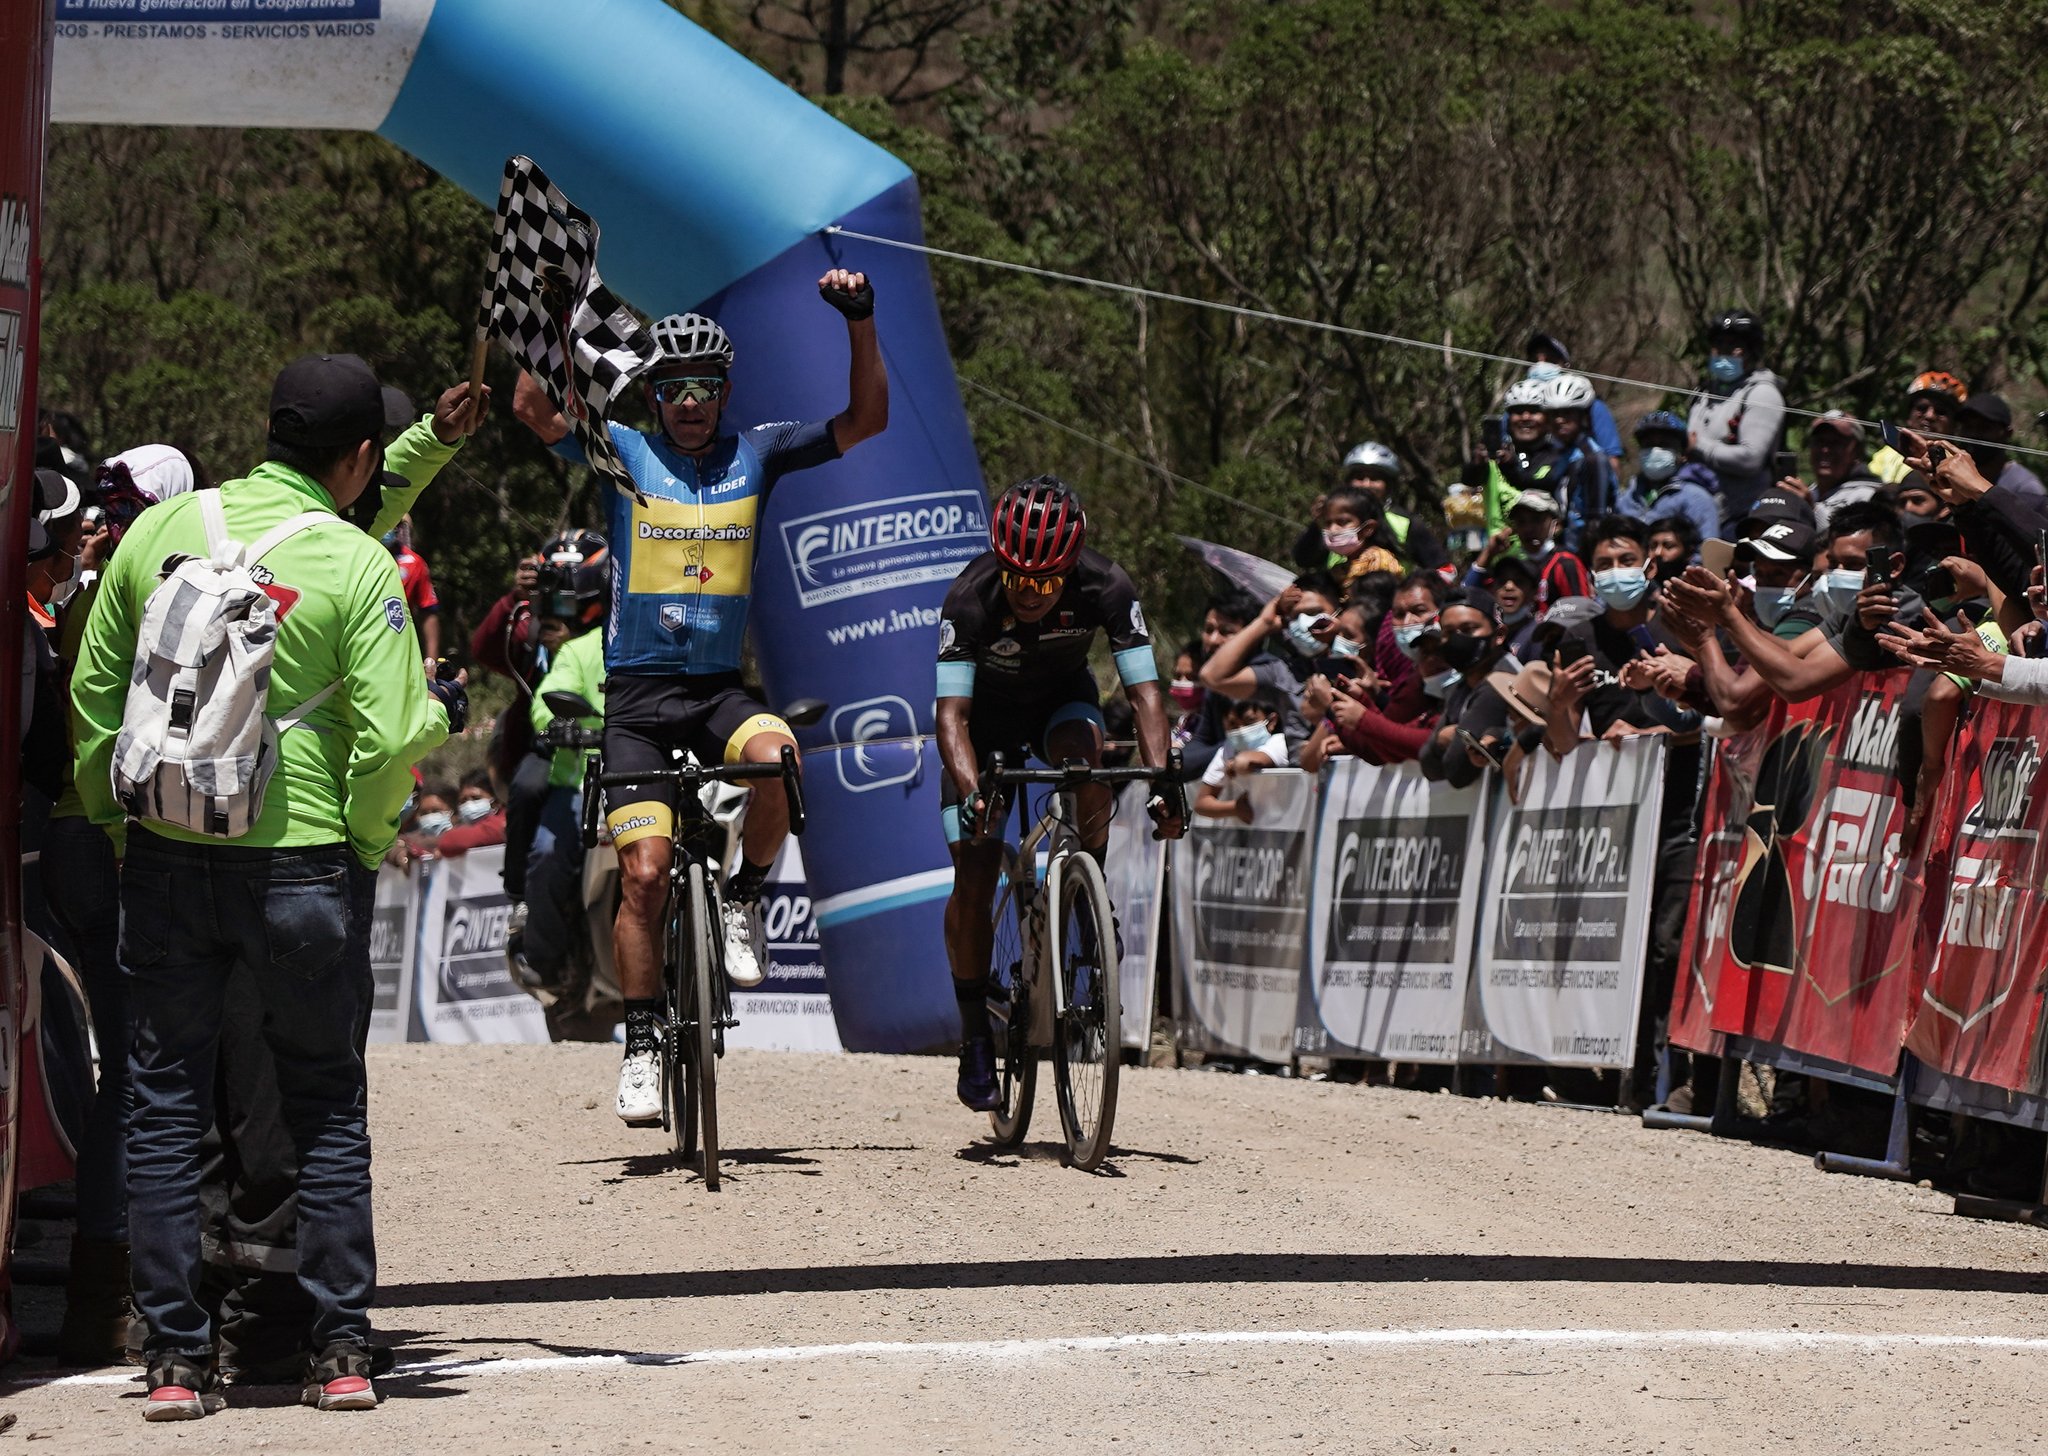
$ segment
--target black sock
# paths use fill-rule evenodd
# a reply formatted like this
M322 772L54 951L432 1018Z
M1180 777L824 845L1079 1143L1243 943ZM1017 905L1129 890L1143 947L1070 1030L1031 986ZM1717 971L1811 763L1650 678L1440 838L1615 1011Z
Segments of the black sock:
M953 985L962 1025L963 1040L988 1039L991 1035L986 1003L989 985L985 975L969 981L955 978Z
M758 900L773 864L758 865L746 859L743 854L740 866L728 880L728 896L734 900L747 901Z
M658 1043L658 1029L662 1018L660 998L626 998L624 1002L624 1018L628 1053L650 1049Z

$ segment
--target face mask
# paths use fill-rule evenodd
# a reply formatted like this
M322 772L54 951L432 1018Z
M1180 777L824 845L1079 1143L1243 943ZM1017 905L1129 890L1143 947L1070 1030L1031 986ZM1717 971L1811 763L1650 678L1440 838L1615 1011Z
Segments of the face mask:
M1256 723L1230 729L1226 732L1226 748L1232 754L1247 752L1262 747L1270 735L1268 728L1262 723Z
M1734 356L1716 353L1710 357L1707 370L1709 380L1718 385L1729 386L1739 382L1744 377L1745 368L1742 360Z
M1796 600L1796 588L1787 586L1773 588L1755 587L1752 592L1755 614L1759 624L1768 630L1773 629L1783 620Z
M1836 603L1843 605L1852 605L1864 583L1864 572L1856 569L1841 568L1828 571L1822 579L1820 590Z
M1660 484L1669 480L1676 474L1681 462L1677 452L1667 447L1656 447L1644 452L1641 462L1641 473L1644 480Z
M1625 610L1637 605L1649 589L1649 579L1642 568L1619 568L1594 574L1595 593L1610 608Z
M1332 657L1342 660L1350 660L1359 658L1364 650L1363 644L1340 635L1331 641L1328 651Z
M1461 634L1450 634L1445 636L1438 652L1439 657L1452 668L1461 673L1469 671L1480 664L1490 655L1493 645L1490 637L1473 636Z
M1360 533L1356 529L1332 527L1325 530L1322 536L1327 549L1338 554L1349 555L1357 550L1362 540Z
M433 811L420 816L415 827L417 833L429 837L437 837L453 827L454 819L450 813L443 811Z
M1457 669L1452 668L1425 678L1423 684L1423 689L1426 695L1435 698L1444 698L1451 687L1460 681L1461 675Z
M1305 657L1316 657L1324 651L1323 645L1316 637L1312 628L1324 618L1319 614L1302 613L1291 621L1284 634L1288 645L1298 654Z
M80 586L82 577L81 559L74 556L65 558L67 563L67 575L54 581L50 589L48 605L53 609L61 606L71 598Z
M1436 624L1434 616L1425 622L1404 624L1395 627L1392 633L1396 648L1412 661L1417 655L1417 641L1426 632L1434 628Z
M1187 711L1191 711L1197 707L1203 699L1204 691L1196 681L1185 679L1174 679L1170 685L1169 694L1176 705Z
M1548 361L1535 364L1530 368L1527 378L1537 382L1546 382L1559 376L1562 372L1562 365Z
M492 811L492 804L489 799L477 798L464 801L458 806L456 816L459 822L465 824L474 824L488 817Z

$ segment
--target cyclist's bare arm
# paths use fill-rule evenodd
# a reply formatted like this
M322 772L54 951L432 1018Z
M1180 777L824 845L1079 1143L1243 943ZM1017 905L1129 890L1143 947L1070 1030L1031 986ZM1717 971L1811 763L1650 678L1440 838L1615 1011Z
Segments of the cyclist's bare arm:
M976 760L969 732L972 699L968 697L939 697L936 702L935 721L941 764L952 779L963 803L971 799L978 787L979 764Z
M1133 710L1140 755L1147 767L1157 769L1167 767L1170 742L1170 732L1157 682L1149 681L1126 686L1126 693ZM1155 810L1152 815L1159 827L1159 838L1179 838L1185 827L1184 820L1172 815L1171 807L1177 798L1177 793L1154 797L1156 804L1162 796L1168 805L1165 813Z
M515 417L529 428L544 444L553 445L569 434L569 422L555 407L541 384L525 371L521 371L515 386L513 408Z

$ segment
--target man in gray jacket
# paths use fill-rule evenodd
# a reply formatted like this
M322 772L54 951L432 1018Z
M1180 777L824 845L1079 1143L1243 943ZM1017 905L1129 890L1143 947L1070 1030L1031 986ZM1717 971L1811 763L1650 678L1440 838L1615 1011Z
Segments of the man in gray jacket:
M1688 421L1691 453L1714 471L1719 482L1723 520L1730 523L1743 519L1758 494L1772 484L1772 463L1782 433L1784 403L1777 376L1762 366L1764 342L1760 321L1747 311L1731 310L1716 317L1708 333L1710 351L1706 387L1693 404Z

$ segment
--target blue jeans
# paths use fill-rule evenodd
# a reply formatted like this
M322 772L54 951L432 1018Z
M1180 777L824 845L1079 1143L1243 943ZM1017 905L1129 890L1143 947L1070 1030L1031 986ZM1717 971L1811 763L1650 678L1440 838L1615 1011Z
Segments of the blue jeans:
M89 1006L99 1055L99 1080L77 1157L78 1231L83 1237L110 1242L128 1240L125 1143L131 1107L127 989L117 958L118 871L113 846L105 830L78 816L50 819L43 836L40 866L45 898L53 916L71 940Z
M133 1038L130 1068L135 1104L128 1143L131 1263L138 1309L148 1323L147 1353L209 1357L215 1336L201 1300L201 1137L214 1122L216 1063L230 980L238 964L249 973L246 993L260 1002L264 1038L274 1056L280 1102L298 1161L298 1277L313 1305L311 1348L368 1343L375 1268L365 1070L357 1032L371 998L366 921L350 911L364 872L344 845L290 849L182 844L132 829L121 887L121 963L129 979Z

